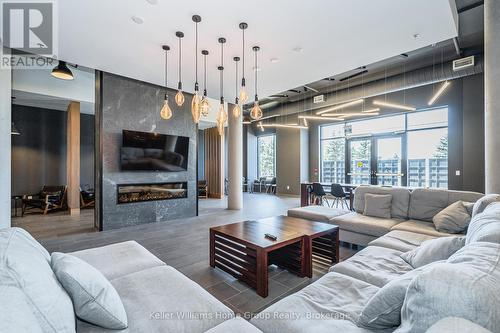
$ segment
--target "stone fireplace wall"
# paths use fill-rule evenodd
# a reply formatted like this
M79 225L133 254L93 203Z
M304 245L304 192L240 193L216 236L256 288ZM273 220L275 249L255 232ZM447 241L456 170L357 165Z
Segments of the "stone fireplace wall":
M197 212L196 164L197 148L197 127L192 120L190 110L191 95L185 94L186 100L181 109L174 104L174 91L169 91L173 117L167 121L161 119L159 113L162 105L165 89L161 87L135 80L122 77L108 73L103 73L102 82L102 159L102 229L107 230L153 222L163 222L168 220L195 216ZM120 152L123 129L147 132L153 132L190 137L189 151L188 170L180 172L131 171L121 172L120 167ZM168 200L149 201L125 204L117 204L117 184L162 183L171 182L188 182L188 194L187 198Z

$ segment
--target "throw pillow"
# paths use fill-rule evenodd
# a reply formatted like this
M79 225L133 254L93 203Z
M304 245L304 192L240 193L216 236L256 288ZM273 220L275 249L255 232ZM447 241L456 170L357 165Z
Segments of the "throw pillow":
M498 194L488 194L481 198L474 204L472 214L473 217L478 214L482 213L488 205L494 202L500 201L500 195Z
M385 285L371 298L363 309L356 322L357 326L372 329L384 329L399 326L401 322L401 309L403 305L407 289L413 279L418 276L423 272L433 267L437 262L408 272L394 279Z
M449 236L451 237L445 237L433 239L425 241L418 247L405 253L401 254L401 258L404 260L414 268L420 267L436 261L449 259L448 258L465 245L465 236L461 237Z
M470 223L471 217L463 201L458 201L450 205L433 217L433 222L437 230L441 232L452 233L464 233Z
M74 256L62 253L54 252L51 257L51 265L54 272L59 281L69 294L73 302L76 315L81 319L90 323L109 329L125 329L128 325L127 316L121 300L118 294L112 285L99 271L89 264L82 260Z
M363 215L367 216L391 219L391 214L392 194L383 194L385 195L366 193L365 196L365 205Z

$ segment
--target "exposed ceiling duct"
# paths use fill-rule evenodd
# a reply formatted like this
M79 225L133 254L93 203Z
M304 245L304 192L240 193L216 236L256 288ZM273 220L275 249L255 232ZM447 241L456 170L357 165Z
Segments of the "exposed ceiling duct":
M481 57L477 56L475 66L459 71L453 71L452 62L447 62L441 66L429 66L420 69L386 78L375 80L362 85L352 86L348 89L344 89L328 92L326 98L328 103L314 108L304 109L299 107L295 108L285 108L288 110L287 114L292 114L312 110L318 110L323 109L362 98L367 98L380 95L418 87L448 80L451 80L472 75L483 73L483 62ZM267 103L263 108L270 109L281 104L280 102ZM288 104L303 103L303 101L298 101ZM268 114L274 114L272 109ZM275 111L277 115L281 109Z

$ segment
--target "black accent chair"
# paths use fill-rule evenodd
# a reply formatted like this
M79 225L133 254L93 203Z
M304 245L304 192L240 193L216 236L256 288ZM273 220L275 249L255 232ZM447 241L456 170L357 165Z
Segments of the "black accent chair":
M312 202L317 205L323 205L323 201L325 201L328 207L331 207L327 198L327 194L324 190L323 186L319 183L313 183L312 192L311 191L312 197Z
M80 189L80 199L81 205L80 203L80 208L94 207L95 205L95 190L92 188L87 187L89 186L84 186L84 187Z
M208 188L207 181L205 180L199 180L198 183L198 197L201 198L208 198Z
M275 194L276 194L276 177L266 177L265 182L265 189L266 193Z
M29 194L23 195L22 204L22 217L27 210L36 209L42 210L44 215L50 211L63 208L65 203L66 195L66 186L43 186L42 190L38 193L34 194Z
M266 177L261 177L257 180L254 180L253 184L252 185L252 192L256 192L255 190L257 186L259 189L258 193L259 192L263 192L262 191L263 186L265 191L266 186L265 188L266 181Z
M335 205L336 208L338 208L340 202L342 210L344 207L344 203L346 208L346 209L350 210L351 208L350 206L349 208L348 200L350 200L350 194L346 193L345 192L343 187L339 184L332 184L330 193L333 197L332 207Z

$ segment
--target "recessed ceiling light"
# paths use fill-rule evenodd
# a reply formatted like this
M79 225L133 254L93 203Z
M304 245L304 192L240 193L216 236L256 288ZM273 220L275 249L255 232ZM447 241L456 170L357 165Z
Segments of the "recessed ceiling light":
M134 23L138 24L142 24L144 22L142 18L137 16L132 16L131 18Z
M422 36L418 33L415 33L413 36L414 39L417 39L421 37Z
M303 51L303 48L301 47L296 47L292 49L294 50L292 51L299 53Z
M272 63L276 63L280 61L279 58L271 58L270 61Z
M158 4L158 0L146 0L149 4L154 5Z

